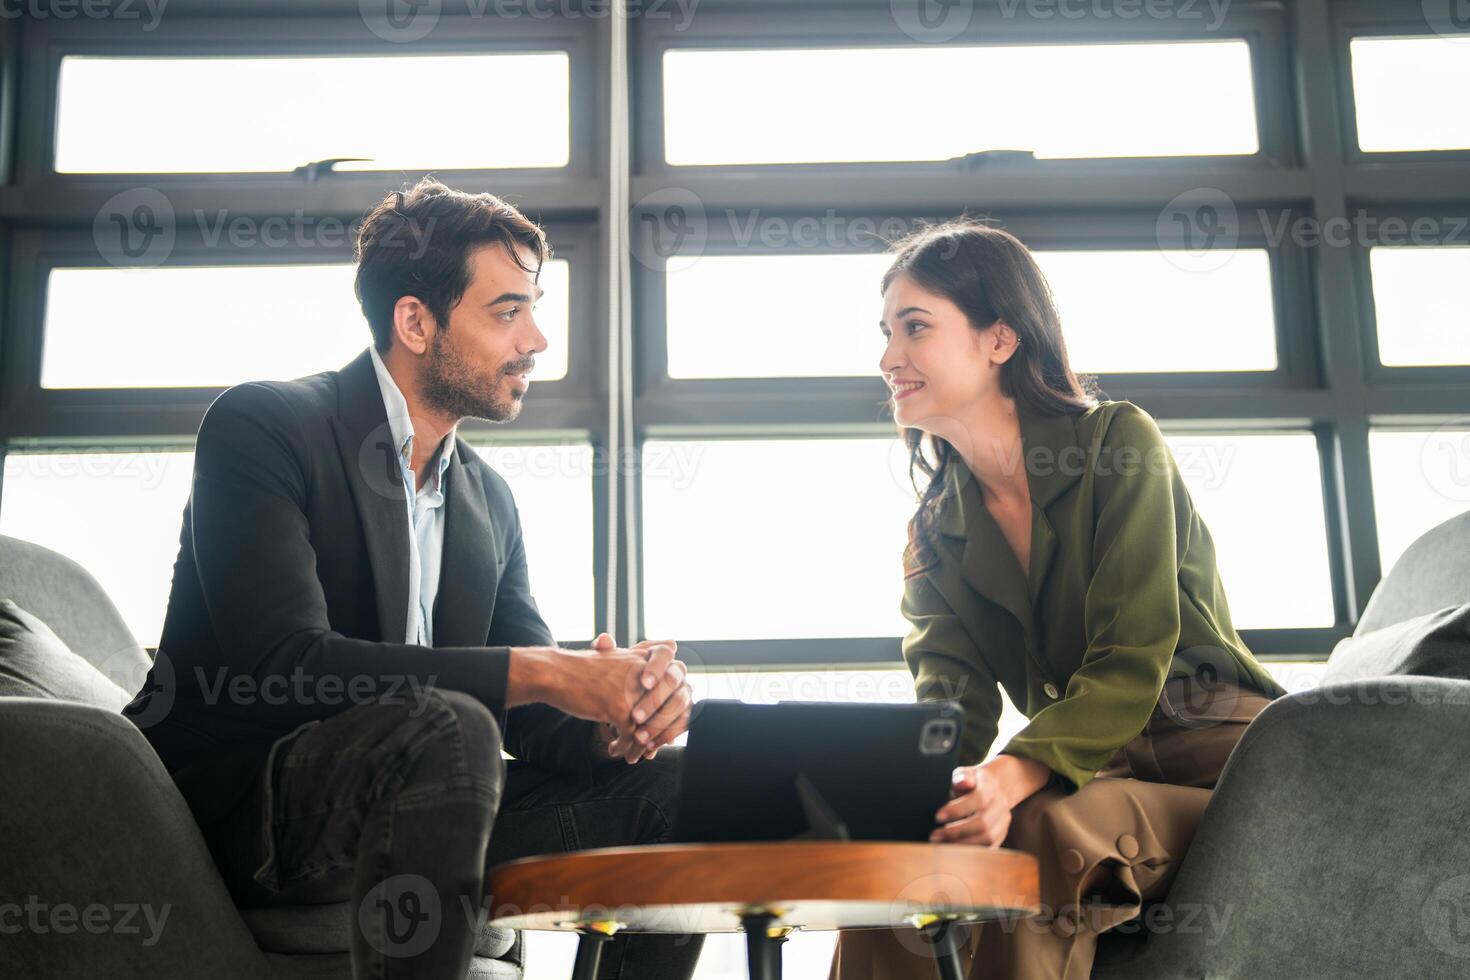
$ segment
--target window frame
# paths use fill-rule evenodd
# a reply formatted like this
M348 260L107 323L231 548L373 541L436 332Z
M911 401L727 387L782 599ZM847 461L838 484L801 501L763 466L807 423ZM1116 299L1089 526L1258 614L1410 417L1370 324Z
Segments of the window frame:
M1342 130L1342 154L1347 163L1358 165L1380 165L1393 169L1403 165L1422 165L1438 170L1442 176L1449 176L1465 165L1470 165L1470 148L1442 150L1395 151L1364 151L1359 146L1356 102L1350 52L1352 38L1411 38L1436 36L1433 28L1426 22L1421 4L1410 4L1402 0L1375 3L1371 0L1339 0L1335 3L1334 40L1341 53L1340 69L1337 73L1338 101ZM1470 30L1461 42L1470 45Z
M1429 384L1440 385L1470 385L1470 365L1384 365L1381 360L1377 308L1371 265L1371 246L1354 249L1353 258L1358 271L1359 301L1363 314L1362 340L1366 375L1370 384L1381 385ZM1428 219L1436 222L1442 230L1434 244L1415 244L1402 246L1407 248L1470 247L1470 215L1463 213L1456 215L1447 209L1419 208L1385 210L1381 208L1362 209L1370 219L1381 221L1387 217L1400 218L1412 225L1415 220Z
M571 0L572 18L442 16L433 36L411 52L576 49L571 59L571 160L566 168L434 172L456 187L500 194L546 224L558 253L573 259L568 379L536 385L517 426L486 428L500 444L585 439L620 462L594 480L596 624L626 643L642 637L641 480L620 460L640 457L645 439L893 435L878 406L886 393L877 379L667 379L661 273L636 261L642 215L670 188L693 194L712 212L883 217L988 213L1038 247L1077 248L1146 243L1162 207L1181 193L1206 187L1222 190L1241 208L1327 221L1364 209L1379 216L1456 215L1470 208L1470 151L1364 154L1357 150L1348 48L1351 36L1427 33L1418 0L1246 0L1232 5L1219 32L1146 19L1005 20L994 0L978 0L970 27L956 44L1245 38L1250 45L1260 147L1254 156L988 161L966 166L918 162L669 167L662 159L662 52L677 47L913 45L895 26L892 0L852 0L843 6L775 4L764 0L705 0L687 31L667 17L598 18ZM60 58L66 54L222 53L409 53L365 30L354 0L176 0L152 33L112 21L0 19L0 278L10 294L0 310L0 463L7 448L191 444L204 408L219 389L39 390L39 351L45 263L88 247L92 219L114 194L140 185L162 189L180 213L222 210L259 219L297 214L354 220L384 192L420 174L347 171L310 180L297 174L57 174L48 170ZM1241 631L1248 646L1268 660L1318 660L1349 633L1381 576L1367 437L1372 428L1434 426L1465 417L1467 369L1456 367L1383 368L1378 362L1367 248L1304 248L1288 242L1270 249L1279 361L1277 371L1097 376L1109 397L1137 400L1168 433L1307 430L1317 435L1337 623L1328 629ZM709 669L898 665L899 638L703 642L692 636L679 642ZM291 41L275 40L269 14L290 15ZM270 249L272 261L288 261L289 250Z

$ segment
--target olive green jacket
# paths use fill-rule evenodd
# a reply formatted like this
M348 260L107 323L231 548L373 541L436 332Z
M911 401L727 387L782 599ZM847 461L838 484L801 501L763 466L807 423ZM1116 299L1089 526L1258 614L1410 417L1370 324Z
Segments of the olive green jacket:
M1030 721L1001 751L1041 762L1078 788L1090 780L1118 749L1143 730L1168 676L1184 673L1255 688L1272 698L1286 693L1247 649L1232 624L1210 534L1199 515L1153 417L1127 400L1115 400L1074 415L1038 416L1017 405L1026 469L1032 508L1029 580L984 501L980 485L957 455L952 458L934 524L934 559L927 568L909 571L901 609L913 627L901 645L921 700L954 698L963 705L965 720L959 763L982 762L996 736L1001 704L998 683Z

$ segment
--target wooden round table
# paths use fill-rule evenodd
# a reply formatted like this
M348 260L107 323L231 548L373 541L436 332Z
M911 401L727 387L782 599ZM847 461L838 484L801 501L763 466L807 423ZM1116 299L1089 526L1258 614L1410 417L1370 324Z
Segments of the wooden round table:
M823 841L789 841L772 843L672 844L607 848L521 859L492 868L487 882L493 926L516 929L571 931L581 934L573 980L593 980L604 940L620 931L680 934L745 931L752 980L775 980L780 977L780 944L791 931L908 926L919 930L933 947L940 980L960 980L953 924L1034 915L1039 911L1038 866L1034 856L1015 851L953 844Z

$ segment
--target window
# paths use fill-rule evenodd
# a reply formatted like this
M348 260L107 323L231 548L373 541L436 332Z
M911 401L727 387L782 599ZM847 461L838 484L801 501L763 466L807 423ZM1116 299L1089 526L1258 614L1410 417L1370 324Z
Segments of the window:
M183 511L191 489L193 452L136 449L127 451L52 453L12 452L6 456L0 520L0 533L35 542L79 563L98 580L141 646L156 646L160 638L180 540Z
M846 376L878 376L882 346L876 324L881 314L880 279L890 260L884 254L842 254L834 255L736 255L704 256L667 276L668 374L675 378Z
M1386 366L1470 365L1470 310L1464 301L1463 286L1470 278L1470 247L1439 247L1374 247L1369 252L1380 363Z
M902 591L902 555L916 498L907 480L907 451L897 439L649 441L643 449L643 554L647 635L715 639L900 636L908 628L898 609Z
M286 380L340 367L371 343L371 334L353 292L354 265L314 265L167 267L149 269L59 268L50 272L41 381L45 388L170 387L223 387L249 380ZM548 350L537 358L536 380L554 380L567 374L569 268L565 260L553 260L542 270L541 283L547 294L537 305L537 322L548 340Z
M162 628L192 475L193 452L173 451L12 453L6 457L0 533L33 541L77 561L97 578L141 644L156 647ZM592 486L592 451L587 445L477 447L483 458L510 483L522 518L534 596L554 636L565 642L593 637Z
M1275 314L1268 252L1261 249L1241 249L1228 252L1207 271L1196 271L1164 250L1118 251L1038 251L1034 254L1054 293L1074 371L1087 373L1147 373L1193 371L1271 371L1277 368Z
M1106 397L1136 401L1164 425L1214 538L1236 625L1261 656L1325 656L1370 594L1373 539L1386 559L1456 505L1457 436L1463 429L1470 356L1456 295L1470 250L1443 219L1428 239L1314 234L1310 221L1462 216L1470 202L1470 123L1449 109L1467 87L1465 29L1417 3L1177 5L1128 16L1081 3L1051 15L1006 4L931 4L944 37L894 6L844 0L814 4L721 4L628 19L626 43L607 48L605 22L565 12L530 17L420 4L413 37L346 4L290 20L290 36L248 4L193 4L150 27L104 17L6 19L0 30L14 56L0 119L0 230L0 454L0 521L10 533L58 534L60 508L106 510L108 531L145 537L92 554L89 539L55 542L103 576L145 644L156 639L188 483L187 449L216 391L243 380L296 378L343 366L371 340L351 291L350 224L390 190L430 173L463 191L496 193L545 225L557 251L536 316L550 344L514 424L463 426L517 491L535 595L557 638L574 644L608 626L624 641L666 632L703 649L705 669L897 668L902 545L914 499L878 377L884 240L921 223L967 213L1012 231L1033 248L1054 293L1074 371L1097 375ZM178 492L106 489L128 458L145 462L165 447L183 461ZM525 107L506 127L464 125L489 92ZM54 471L71 458L103 467L93 491ZM414 119L416 138L403 142L383 119ZM245 242L218 223L240 217L256 225ZM605 98L608 81L626 77L628 101ZM798 602L815 576L831 596ZM641 248L679 241L678 261ZM302 165L347 157L332 173Z
M1445 98L1453 99L1470 89L1470 47L1464 42L1464 26L1460 26L1460 37L1376 38L1353 37L1350 48L1359 146L1364 152L1395 152L1470 148L1470 114L1449 110Z
M310 162L347 156L366 159L339 165L342 169L400 170L562 167L569 161L569 59L563 51L520 54L370 57L66 57L61 63L54 168L62 173L179 173L288 171ZM496 92L527 95L535 109L516 113L513 127L468 124L466 105ZM125 112L118 110L118 92L134 93ZM404 139L404 120L412 120L412 138Z
M883 347L877 324L882 308L879 283L892 258L879 252L854 254L706 255L666 274L669 374L673 378L877 376ZM1070 251L1038 249L1034 254L1055 295L1074 370L1082 372L1271 371L1277 367L1275 318L1269 257L1265 249L1235 249L1206 271L1195 271L1163 250Z
M595 594L593 556L594 528L593 488L594 455L589 444L475 446L483 459L510 484L520 516L532 592L544 619L559 643L591 639L596 633L593 623Z
M668 51L664 58L665 154L670 165L909 161L937 161L986 150L1031 150L1040 158L1254 154L1258 148L1249 46L1241 40L1180 43L968 46L939 45L863 48ZM1078 78L1099 80L1091 98L1078 98ZM1209 86L1159 84L1168 79L1210 78ZM1002 98L984 80L1005 80ZM922 86L898 81L922 79Z
M1174 435L1166 437L1197 510L1210 532L1235 628L1239 629L1331 626L1335 619L1317 440L1309 433L1263 435Z
M1370 435L1373 487L1381 565L1385 576L1414 540L1438 525L1470 509L1470 428L1465 428L1463 424L1428 430L1373 430Z

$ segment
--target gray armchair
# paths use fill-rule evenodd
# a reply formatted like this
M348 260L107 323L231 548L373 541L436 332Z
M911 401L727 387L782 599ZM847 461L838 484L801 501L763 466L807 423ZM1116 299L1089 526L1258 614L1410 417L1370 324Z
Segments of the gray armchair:
M241 910L232 902L190 811L146 739L121 715L92 706L40 698L0 696L0 932L0 978L81 977L350 978L349 939L350 903ZM142 679L148 659L95 579L75 562L37 545L0 535L0 594L43 621L74 651L113 678ZM469 976L478 980L521 980L524 944L519 933L486 927L481 930Z
M1148 911L1154 928L1123 935L1104 934L1093 973L1094 980L1207 978L1215 980L1337 980L1341 978L1442 978L1470 976L1470 770L1470 640L1461 610L1439 653L1451 676L1385 675L1348 640L1334 651L1323 686L1275 700L1249 725L1224 771L1197 834L1166 900ZM1354 640L1434 612L1470 603L1470 512L1425 533L1401 558L1375 592L1354 634Z

